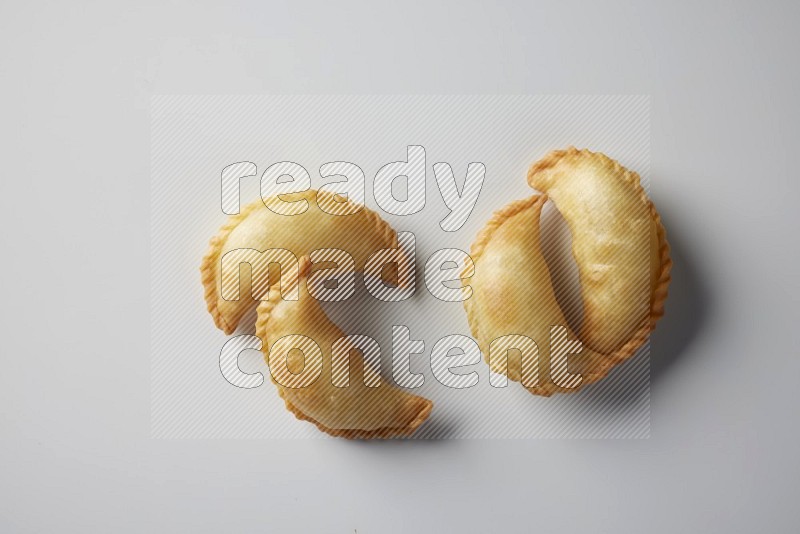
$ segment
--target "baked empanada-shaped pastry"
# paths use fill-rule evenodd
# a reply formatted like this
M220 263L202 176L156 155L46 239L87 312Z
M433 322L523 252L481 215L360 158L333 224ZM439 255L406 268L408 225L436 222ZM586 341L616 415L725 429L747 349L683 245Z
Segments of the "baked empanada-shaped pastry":
M568 340L575 339L556 300L548 267L541 252L540 219L542 207L546 201L546 196L534 196L527 199L515 201L496 213L479 234L472 246L471 255L474 265L474 273L467 282L473 291L472 296L464 301L471 330L493 371L523 384L531 393L547 396L557 392L572 392L603 377L618 360L595 352L584 346L579 353L567 356L569 374L582 375L579 380L574 378L557 382L559 375L551 359L552 349L560 342L563 346L565 333ZM553 336L553 326L560 328L561 336ZM538 347L538 354L531 343L531 339ZM469 275L469 269L465 269L464 278ZM561 364L561 376L565 372Z
M306 256L300 259L300 299L295 301L280 299L277 288L270 288L270 299L259 304L255 334L263 340L263 349L273 380L288 409L299 419L312 422L321 430L333 436L366 439L402 436L412 434L430 415L433 405L431 401L408 393L383 381L375 380L379 376L373 369L364 383L365 370L362 346L352 342L352 336L341 340L345 335L327 316L317 300L311 297L307 287L310 262ZM313 340L313 345L299 336Z
M329 192L311 190L299 193L280 195L283 200L301 208L307 203L307 211L290 216L273 213L260 199L242 208L240 213L231 217L210 242L210 249L202 261L201 272L207 306L218 328L229 334L234 331L243 315L254 308L257 302L251 291L251 273L249 269L242 270L240 279L238 263L225 268L225 282L229 284L238 281L238 300L222 293L221 259L229 252L239 249L251 249L262 252L269 249L286 249L299 258L317 249L332 248L344 250L353 257L356 269L361 271L370 255L378 250L398 247L397 233L378 214L364 207L356 212L357 206ZM270 277L268 273L260 272L256 292L265 295L267 283L272 287L277 281L277 277ZM333 215L337 208L348 215ZM320 209L319 203L323 204L326 210ZM270 197L267 202L278 200Z
M566 221L572 233L572 250L579 272L584 310L584 321L580 336L583 343L602 353L632 355L647 338L662 314L670 277L671 262L664 229L653 204L647 197L641 185L639 176L603 154L572 148L554 151L530 167L527 180L530 186L548 195Z

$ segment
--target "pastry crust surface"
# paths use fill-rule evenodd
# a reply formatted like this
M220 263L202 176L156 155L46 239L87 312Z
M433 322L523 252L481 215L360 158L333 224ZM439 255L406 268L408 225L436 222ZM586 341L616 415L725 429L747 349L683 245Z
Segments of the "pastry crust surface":
M224 300L221 295L221 259L227 252L238 249L254 249L260 251L277 248L287 249L299 258L317 249L335 248L347 251L354 258L356 270L362 270L369 256L377 250L398 247L397 234L378 214L364 207L350 215L333 215L320 209L318 202L324 203L331 212L330 206L341 204L352 210L355 205L351 202L338 200L334 194L322 191L310 190L305 192L279 196L286 201L307 201L308 209L303 213L290 216L276 214L269 210L261 199L244 206L239 214L231 216L215 237L211 239L208 251L201 264L201 275L208 310L217 326L227 334L232 334L244 314L258 305L251 292L251 276L248 268L241 272L238 300ZM235 276L239 273L227 273L226 276ZM278 281L272 278L269 285Z
M662 314L670 278L671 261L665 231L654 205L647 197L638 175L603 154L572 148L554 151L532 165L528 173L528 182L530 186L548 195L570 227L573 243L572 250L579 272L584 311L584 321L579 338L593 350L618 357L632 355L646 340Z
M275 384L288 409L299 419L311 422L325 433L339 437L365 439L398 437L412 434L430 415L433 403L425 398L410 394L383 381L375 388L364 384L364 359L360 350L349 350L349 386L336 388L332 380L333 359L331 345L345 335L328 317L320 305L308 292L306 284L311 264L306 256L300 259L300 298L296 301L280 300L277 289L271 290L270 299L259 304L255 334L263 340L263 350ZM275 378L282 362L270 358L286 358L286 368L292 373L310 363L296 349L287 354L271 354L270 350L278 340L289 335L301 335L313 339L321 351L322 374L312 384L299 388L282 386Z
M539 381L536 387L526 387L531 393L544 396L577 391L581 387L561 388L550 377L550 344L551 326L566 327L569 339L575 339L556 300L548 267L541 252L540 217L546 196L535 196L513 202L497 212L478 235L470 250L475 266L474 275L466 281L473 289L472 297L464 301L471 330L493 371L519 382L523 377L521 350L508 351L507 369L502 365L503 359L490 360L490 346L492 341L507 335L521 335L530 338L538 345ZM617 360L585 348L579 353L568 357L570 372L583 374L582 386L594 382L605 376Z

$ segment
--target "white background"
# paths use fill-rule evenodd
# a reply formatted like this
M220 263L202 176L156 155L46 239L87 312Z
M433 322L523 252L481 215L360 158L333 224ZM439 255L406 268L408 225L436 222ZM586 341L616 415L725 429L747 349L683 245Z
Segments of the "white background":
M798 6L788 2L560 3L530 5L454 3L249 3L5 3L0 9L0 131L5 174L0 183L2 203L3 368L0 377L0 529L4 532L173 531L306 532L553 532L796 531L798 518L798 377L797 175L791 168L798 145ZM386 443L298 440L150 440L149 263L149 100L153 93L615 93L652 95L652 194L665 219L676 258L674 294L653 341L652 438L638 441L445 441Z

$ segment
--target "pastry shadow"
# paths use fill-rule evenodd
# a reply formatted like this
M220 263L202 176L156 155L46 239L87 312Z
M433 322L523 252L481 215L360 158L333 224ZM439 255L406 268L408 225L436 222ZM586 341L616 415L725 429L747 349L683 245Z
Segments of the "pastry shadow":
M348 440L349 443L355 446L360 446L372 448L377 447L381 449L394 449L411 445L409 442L415 442L412 446L435 446L435 444L440 443L454 439L458 432L458 425L444 417L436 414L436 408L431 415L412 435L385 439L360 439Z
M441 413L437 414L435 408L430 417L413 435L405 438L420 441L435 442L444 441L455 438L459 430L459 425Z
M670 244L673 264L668 296L665 306L665 314L659 322L651 337L652 348L651 357L651 377L654 382L669 373L680 361L706 325L713 308L713 295L685 244L684 236L670 226L671 217L669 210L658 206L667 232L667 238Z

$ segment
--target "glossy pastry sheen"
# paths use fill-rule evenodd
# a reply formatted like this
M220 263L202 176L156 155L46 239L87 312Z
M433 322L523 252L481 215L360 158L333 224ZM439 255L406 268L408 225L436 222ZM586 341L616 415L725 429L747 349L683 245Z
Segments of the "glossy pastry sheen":
M552 325L566 327L568 339L575 339L556 300L549 271L541 251L540 228L540 214L547 197L535 196L514 202L497 212L478 235L471 249L471 256L475 264L473 276L465 282L473 289L472 297L464 301L471 330L493 371L507 376L514 381L523 381L522 351L514 350L508 352L507 370L503 367L504 359L492 357L491 345L494 340L509 335L520 335L532 339L538 346L538 385L527 388L531 393L548 396L554 393L576 391L579 387L564 388L557 385L551 376L550 342ZM584 346L581 353L569 356L569 373L582 374L581 386L601 379L617 361L612 357L601 355Z
M351 351L354 345L344 342L343 353L349 355L349 378L347 387L338 387L333 384L333 369L342 370L342 363L333 364L332 345L345 335L327 316L318 302L310 296L306 287L310 263L305 257L300 260L300 298L296 301L281 300L276 289L271 290L270 300L259 303L256 335L262 339L264 353L276 386L288 409L300 419L312 422L321 430L331 435L349 438L387 438L411 434L427 419L432 409L432 401L410 394L383 381L376 387L368 387L363 380L364 359L359 350ZM313 339L319 349L316 357L305 357L297 350L274 350L276 342L282 338L298 335ZM320 376L306 387L290 387L294 378L304 371L305 366L322 368ZM337 378L341 379L341 373L337 370ZM314 350L306 350L310 355Z
M671 262L664 229L653 204L647 197L641 185L639 176L603 154L572 148L553 152L531 166L527 177L530 186L548 195L568 224L572 234L573 253L579 272L584 310L584 322L579 336L586 345L604 354L631 355L645 341L663 313L663 305L666 298Z
M290 216L275 214L260 199L242 208L240 214L232 216L211 241L209 250L202 262L201 271L207 305L216 325L228 335L234 331L243 315L256 306L257 300L252 298L250 273L247 268L241 272L238 300L224 300L221 294L221 259L227 252L239 249L254 249L259 251L280 248L290 251L298 258L318 249L335 248L347 251L354 259L356 269L362 270L368 257L376 250L398 247L396 232L378 215L365 207L356 213L348 215L333 215L320 209L318 202L326 202L328 212L332 210L330 206L345 205L352 211L354 204L336 199L332 193L311 191L280 196L287 202L307 201L308 209L303 213ZM238 272L229 272L226 277L238 276Z

